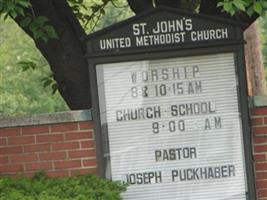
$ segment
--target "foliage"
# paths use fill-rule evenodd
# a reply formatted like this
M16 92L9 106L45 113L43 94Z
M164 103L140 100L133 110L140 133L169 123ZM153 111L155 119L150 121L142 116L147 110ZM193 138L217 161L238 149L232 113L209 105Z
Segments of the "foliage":
M39 39L40 39L46 42L50 39L54 39L58 37L54 29L49 23L47 18L42 16L36 16L31 8L31 3L27 0L0 0L0 17L1 15L5 21L9 16L13 18L22 17L21 23L21 27L25 28L26 27L28 28L33 35L34 39L38 40ZM30 12L26 12L26 10L30 10Z
M112 182L108 180L101 179L93 175L85 175L73 177L63 178L48 178L40 173L35 175L32 179L28 178L16 178L4 177L0 178L0 200L121 200L120 193L126 190L126 186L117 182Z
M98 21L96 26L94 30L93 28L92 31L98 30L111 25L128 18L134 15L133 14L133 13L128 6L125 0L115 0L117 1L112 1L107 5L105 11L105 15ZM114 9L115 8L117 9Z
M46 17L42 16L35 17L30 15L28 15L23 18L20 23L21 27L28 27L28 28L31 32L32 33L35 40L41 39L42 40L45 42L46 42L50 39L54 39L58 38L58 36L53 26L49 25L48 19Z
M9 17L16 18L20 18L21 20L20 24L22 28L28 28L32 34L34 39L36 40L40 39L46 42L50 39L54 39L59 38L54 28L49 24L49 20L43 16L36 16L30 4L29 0L0 0L0 16L5 20ZM116 11L122 15L118 15L118 18L110 18L116 21L120 18L126 14L122 13L127 13L126 15L131 12L125 0L67 0L72 8L73 12L80 21L83 26L87 32L91 32L92 30L96 30L96 28L99 24L101 17L108 16L107 11L111 12L111 5L119 10Z
M72 8L74 13L83 25L85 29L94 29L94 28L97 24L100 18L100 17L105 15L105 9L110 0L105 0L101 1L101 0L96 1L76 0L68 0Z
M5 116L25 114L33 114L68 110L67 106L57 91L53 96L50 87L56 83L53 81L48 85L47 79L51 79L51 72L47 62L35 46L32 40L11 20L7 20L4 22L0 20L0 29L1 33L0 38L0 115ZM48 86L45 89L44 86Z
M132 11L129 8L126 0L72 0L68 0L72 8L74 13L87 32L88 33L90 33L117 22L128 17L132 15Z
M0 0L0 12L4 19L7 19L8 16L10 16L14 18L20 15L24 16L25 14L24 9L29 7L30 5L29 1L27 0Z
M262 15L265 10L266 12L267 8L267 1L265 0L220 0L218 4L218 7L222 7L224 11L225 11L233 15L238 12L242 11L246 12L249 16L253 16L251 15L256 14Z

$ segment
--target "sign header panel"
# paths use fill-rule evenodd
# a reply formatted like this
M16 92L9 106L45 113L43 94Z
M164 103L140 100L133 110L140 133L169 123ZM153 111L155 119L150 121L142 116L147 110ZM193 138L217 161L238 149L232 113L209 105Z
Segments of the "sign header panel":
M123 198L129 200L152 200L156 199L181 200L218 200L227 199L246 200L246 186L245 167L243 151L241 117L238 107L238 95L234 53L222 53L218 54L175 58L156 60L148 60L96 65L99 95L101 126L107 126L110 154L112 179L123 181L129 184L128 190L123 194Z
M204 46L212 43L210 42L221 44L241 40L236 33L237 26L230 23L226 23L222 20L206 17L200 17L194 14L188 15L179 14L175 8L175 10L167 8L159 8L149 12L141 18L135 17L122 23L103 30L91 35L88 39L88 49L94 54L118 54L145 49L161 50L171 48L180 48L188 46Z

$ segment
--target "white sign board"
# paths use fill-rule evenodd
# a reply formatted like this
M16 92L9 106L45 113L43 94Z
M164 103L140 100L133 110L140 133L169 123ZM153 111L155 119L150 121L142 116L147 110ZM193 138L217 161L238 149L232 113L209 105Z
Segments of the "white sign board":
M101 120L101 124L107 124L110 153L112 180L120 180L129 184L128 190L123 195L123 199L128 200L232 200L246 200L246 183L241 120L238 105L237 79L235 69L234 53L224 53L211 55L185 57L155 60L148 60L96 65L97 73Z

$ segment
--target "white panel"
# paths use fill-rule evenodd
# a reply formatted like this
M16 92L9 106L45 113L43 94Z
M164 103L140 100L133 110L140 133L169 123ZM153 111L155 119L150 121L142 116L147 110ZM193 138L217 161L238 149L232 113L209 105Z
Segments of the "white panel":
M190 57L117 63L98 65L97 70L101 116L101 124L107 123L109 139L112 179L123 181L130 183L127 191L123 195L123 199L128 200L220 200L246 200L246 182L245 178L240 114L238 108L237 83L235 69L234 53L224 53L211 55Z

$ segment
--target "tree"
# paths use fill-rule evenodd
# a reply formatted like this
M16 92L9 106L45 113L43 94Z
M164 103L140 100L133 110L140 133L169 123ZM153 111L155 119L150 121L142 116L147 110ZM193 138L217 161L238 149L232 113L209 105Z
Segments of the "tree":
M93 23L105 14L105 6L112 4L117 7L118 0L103 0L95 2L83 0L0 0L0 11L4 19L10 15L16 22L34 41L37 47L47 60L53 72L60 93L71 109L86 109L91 107L90 89L86 58L84 56L86 52L86 48L84 40L86 33L82 23L85 27L89 22ZM248 27L267 7L267 0L211 0L194 0L190 1L186 0L128 0L129 6L136 14L153 7L161 5L174 7L191 10L192 12L197 8L201 14L214 15L233 19L244 23L244 28Z
M64 101L58 92L55 92L53 96L51 88L54 82L50 76L51 72L46 61L34 46L33 41L15 24L13 20L8 20L4 22L0 20L0 32L1 30L0 39L0 118L3 116L17 115L32 114L36 114L48 112L58 112L68 110L68 109Z

